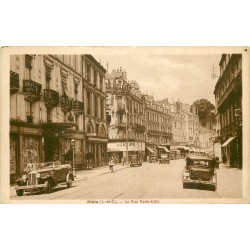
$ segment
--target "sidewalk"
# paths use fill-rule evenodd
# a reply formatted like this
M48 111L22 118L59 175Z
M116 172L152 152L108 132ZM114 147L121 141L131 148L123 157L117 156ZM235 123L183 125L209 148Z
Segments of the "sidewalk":
M108 165L107 165L96 168L91 169L93 170L77 170L76 173L75 182L83 180L91 179L95 177L103 174L110 173L110 170ZM114 170L115 172L130 167L126 164L124 164L124 167L122 164L118 164L114 166Z

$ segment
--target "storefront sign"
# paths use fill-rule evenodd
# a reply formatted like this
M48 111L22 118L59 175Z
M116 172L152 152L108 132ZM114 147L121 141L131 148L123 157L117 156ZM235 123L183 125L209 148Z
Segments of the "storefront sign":
M108 143L108 151L111 152L116 152L121 151L123 152L128 150L129 151L145 151L145 143L143 142L128 142L128 145L127 142L118 142L116 143Z

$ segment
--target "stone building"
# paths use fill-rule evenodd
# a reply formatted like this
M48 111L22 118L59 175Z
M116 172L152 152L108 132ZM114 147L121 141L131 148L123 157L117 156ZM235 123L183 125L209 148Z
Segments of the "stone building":
M114 156L117 163L123 156L126 160L130 154L140 154L143 156L145 152L145 134L146 130L145 121L145 101L143 96L136 81L127 81L127 72L121 68L112 71L110 74L106 74L106 92L107 96L106 107L109 134L108 151L110 156Z
M169 151L170 147L170 143L172 142L172 118L170 114L170 110L168 106L163 103L159 101L154 101L154 96L144 95L146 106L146 132L147 130L146 136L146 156L150 156L152 154L160 155L161 153L165 153Z
M197 110L193 105L185 104L178 100L179 101L174 101L170 104L169 102L169 104L171 108L172 124L173 141L172 142L173 148L181 145L182 146L189 146L193 147L198 148L199 144L199 120Z
M63 163L72 157L72 149L71 140L75 139L75 164L77 168L83 168L86 162L85 155L89 149L88 145L89 139L86 135L90 123L93 129L93 133L97 132L96 137L101 137L104 144L107 143L107 134L105 106L105 96L104 75L106 71L95 60L91 55L36 55L24 54L22 55L11 55L10 62L10 168L11 180L15 179L17 176L23 172L28 162L40 162L45 161L58 160ZM98 113L94 113L93 108L98 101L101 105ZM98 153L95 152L94 164L98 165ZM92 113L88 115L88 104L90 104ZM87 97L89 88L91 95L91 102ZM91 82L87 77L93 77ZM99 123L99 127L95 124Z
M219 63L220 69L220 76L216 84L214 92L215 97L216 109L216 126L217 140L220 140L222 147L222 156L223 161L228 163L232 166L242 167L242 54L223 54Z

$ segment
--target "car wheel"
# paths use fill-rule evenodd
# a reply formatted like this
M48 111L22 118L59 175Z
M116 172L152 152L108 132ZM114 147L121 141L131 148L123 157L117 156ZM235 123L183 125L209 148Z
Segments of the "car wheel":
M49 194L51 191L51 186L49 182L50 181L45 181L44 192L45 193Z
M72 183L73 179L71 175L69 175L67 183L67 187L69 188L72 187Z
M16 190L17 197L18 196L23 196L24 192L24 190L23 190L19 189L21 190Z
M188 188L188 184L187 183L183 183L183 187L184 189Z

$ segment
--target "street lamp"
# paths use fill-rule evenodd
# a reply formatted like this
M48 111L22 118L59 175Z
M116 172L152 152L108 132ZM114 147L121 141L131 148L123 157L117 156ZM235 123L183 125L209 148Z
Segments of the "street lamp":
M71 143L73 156L72 158L73 172L73 176L76 177L75 164L75 158L74 160L75 152L75 139L71 139Z

